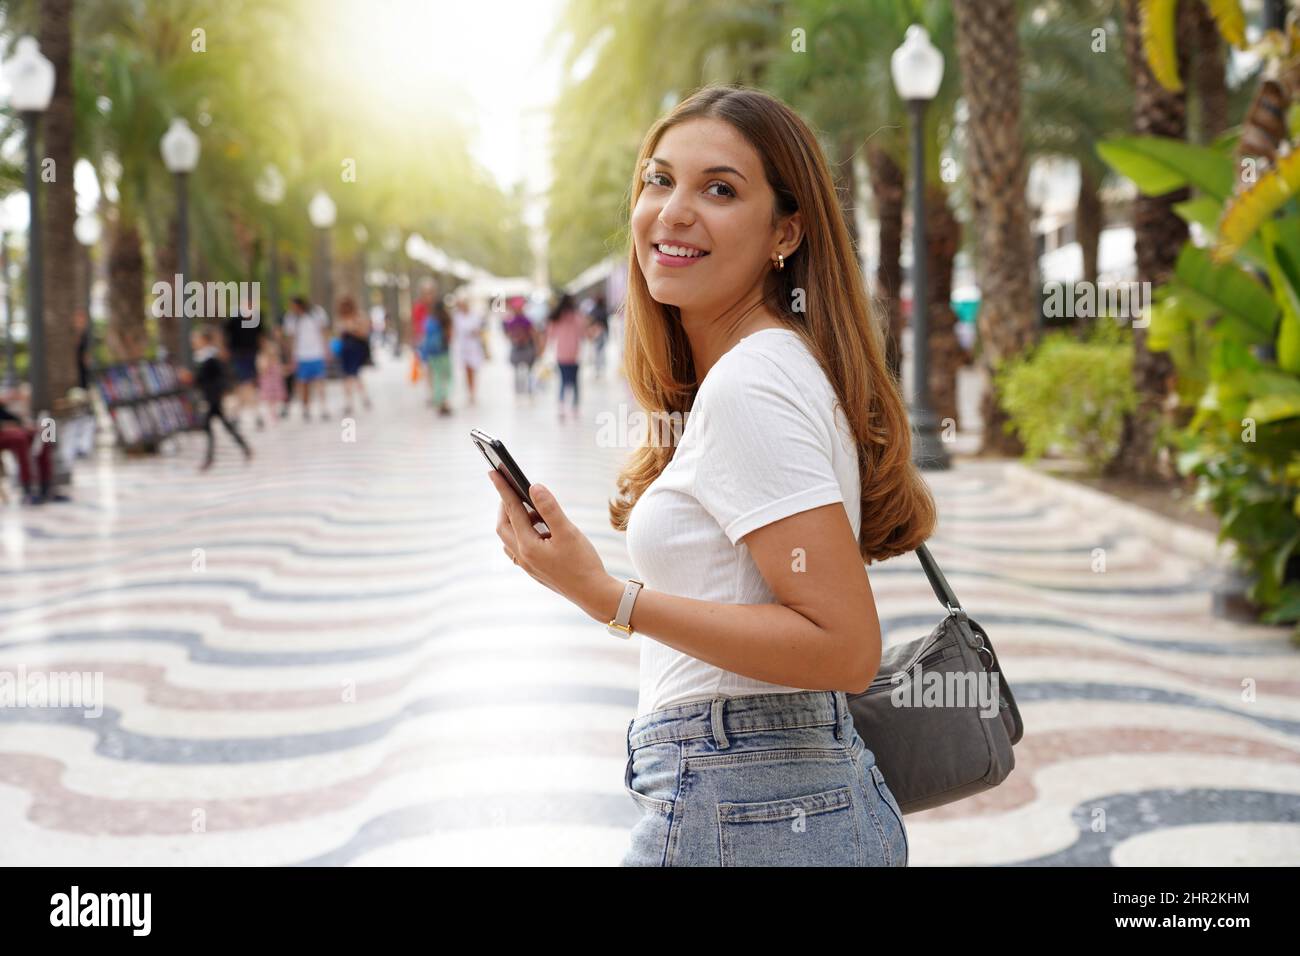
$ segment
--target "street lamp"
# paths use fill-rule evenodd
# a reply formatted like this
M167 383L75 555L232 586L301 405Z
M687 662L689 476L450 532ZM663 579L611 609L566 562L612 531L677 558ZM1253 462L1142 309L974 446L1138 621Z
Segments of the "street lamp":
M164 164L168 170L174 174L177 192L177 255L180 278L180 303L173 303L173 308L179 308L180 352L182 367L188 368L191 363L190 334L189 318L183 304L186 297L185 286L189 270L188 243L187 177L196 168L200 153L200 141L184 118L177 117L173 119L161 142L161 151Z
M269 303L274 322L279 322L282 314L280 300L280 287L278 271L278 256L273 219L268 228L268 282L270 286ZM278 206L285 196L285 182L277 167L268 163L255 186L259 198L267 205L273 207Z
M54 90L55 74L53 63L40 53L39 44L33 37L25 36L17 39L14 56L4 65L3 73L10 86L10 106L22 115L24 121L26 154L25 184L29 199L27 300L28 368L31 391L30 408L34 420L40 420L49 405L44 355L42 249L39 204L37 192L37 126L40 114L48 108Z
M891 74L898 94L907 104L911 115L912 137L912 230L913 252L912 277L913 387L912 421L916 431L912 458L919 468L937 470L948 469L951 463L938 433L936 416L932 408L929 378L929 354L924 193L925 173L925 114L929 103L937 94L943 78L944 60L942 53L933 46L924 27L914 24L907 29L904 42L891 56Z
M93 282L91 250L99 241L102 233L102 227L99 218L92 213L77 217L74 226L75 237L84 250L85 288L84 307L87 320L87 330L91 328L90 318L91 314L91 295Z
M318 246L316 288L315 295L318 303L328 312L332 313L332 283L329 241L329 230L335 225L337 210L335 204L326 192L320 190L311 199L308 206L308 217L318 233Z
M400 297L398 283L398 261L397 254L402 242L399 230L391 227L381 241L382 247L387 254L386 261L388 280L385 290L385 308L387 319L386 329L393 329L393 356L400 355L404 325L401 318Z

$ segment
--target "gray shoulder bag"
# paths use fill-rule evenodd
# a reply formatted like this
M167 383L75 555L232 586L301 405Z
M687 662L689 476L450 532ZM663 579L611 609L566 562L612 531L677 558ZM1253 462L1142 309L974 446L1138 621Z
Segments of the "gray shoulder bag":
M878 675L864 692L847 696L856 731L873 754L903 812L916 812L956 801L1001 784L1014 767L1013 745L1021 739L1024 725L986 631L964 611L924 544L916 552L937 598L949 613L927 636L885 648Z

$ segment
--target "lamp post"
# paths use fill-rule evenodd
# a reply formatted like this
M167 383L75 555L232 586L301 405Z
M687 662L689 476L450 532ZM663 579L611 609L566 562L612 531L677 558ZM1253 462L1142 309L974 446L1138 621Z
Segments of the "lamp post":
M363 223L357 223L354 228L354 237L358 245L358 256L360 271L360 294L359 309L368 320L370 315L369 292L369 286L367 276L367 245L369 238L369 232Z
M269 302L273 323L278 323L282 315L281 309L277 250L274 223L271 219L268 229L268 266ZM285 182L277 167L272 164L268 164L256 185L256 191L263 202L272 207L278 206L285 196Z
M397 253L401 245L400 232L395 228L390 228L382 240L382 246L387 254L386 271L388 279L385 289L386 332L390 327L393 334L393 356L399 355L403 340L403 324L400 311L400 300L397 282Z
M943 75L944 61L942 53L933 46L924 27L914 24L908 28L904 42L891 56L891 73L898 95L908 104L912 129L912 239L913 251L912 278L913 386L912 418L914 429L913 461L922 469L942 470L950 467L950 460L938 433L936 416L932 408L929 375L928 309L926 268L927 246L925 231L924 187L926 174L924 137L926 109L939 90Z
M48 108L54 88L55 72L52 62L40 53L39 44L33 37L25 36L16 41L14 56L5 64L3 72L10 86L10 106L22 115L25 128L26 163L25 184L29 199L27 300L28 369L31 392L30 409L34 420L39 420L47 410L49 402L44 356L43 295L41 223L37 190L37 128L40 115Z
M314 195L308 206L308 216L318 235L317 249L316 288L314 294L319 305L332 315L332 283L329 238L329 232L335 223L337 211L335 204L326 192L321 190Z
M183 117L173 119L161 142L161 152L165 167L174 174L177 193L177 257L180 280L180 302L174 302L172 307L179 308L180 357L182 366L188 368L191 363L190 332L189 318L183 304L186 298L185 285L189 273L187 186L188 175L196 168L200 153L200 141Z

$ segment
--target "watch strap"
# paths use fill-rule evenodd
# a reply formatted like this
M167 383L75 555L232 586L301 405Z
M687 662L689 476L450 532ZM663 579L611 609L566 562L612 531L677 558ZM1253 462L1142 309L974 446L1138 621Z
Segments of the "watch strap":
M615 617L609 622L608 627L610 633L626 638L631 636L630 617L636 599L643 586L643 582L633 579L627 579Z

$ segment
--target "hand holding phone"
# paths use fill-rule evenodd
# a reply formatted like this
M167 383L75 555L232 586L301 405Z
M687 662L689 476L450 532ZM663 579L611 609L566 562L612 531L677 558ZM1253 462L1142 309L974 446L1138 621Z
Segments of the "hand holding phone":
M471 439L491 466L504 478L520 499L534 528L542 538L549 538L552 534L529 497L530 483L501 441L476 428L471 430Z

